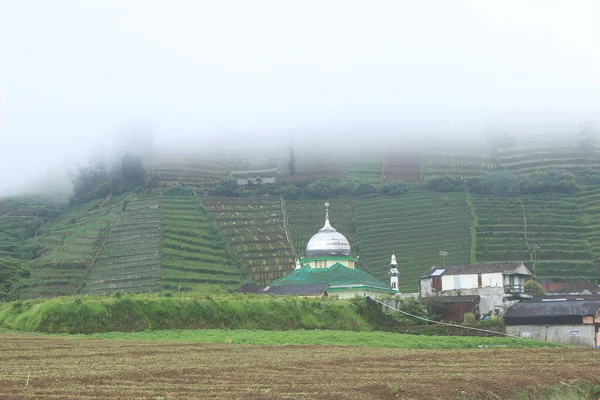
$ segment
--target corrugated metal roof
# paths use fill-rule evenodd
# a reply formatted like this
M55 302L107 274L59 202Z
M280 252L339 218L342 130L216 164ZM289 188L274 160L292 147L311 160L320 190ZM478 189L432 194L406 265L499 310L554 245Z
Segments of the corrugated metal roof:
M537 301L522 301L509 308L505 314L505 318L527 318L569 316L584 316L595 315L600 309L600 300L570 300L548 299L552 301L535 300Z
M506 274L510 274L533 275L527 267L525 263L520 262L516 263L505 263L483 264L476 264L457 266L432 267L423 277L427 277L447 275L462 275L471 274L494 273L500 272Z

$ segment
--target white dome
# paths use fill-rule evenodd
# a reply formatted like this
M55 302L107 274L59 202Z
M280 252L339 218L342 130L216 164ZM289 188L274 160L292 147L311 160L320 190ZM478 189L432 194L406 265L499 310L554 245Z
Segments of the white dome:
M351 249L348 241L344 236L331 226L327 218L324 227L319 230L319 232L312 236L308 243L306 249L306 257L311 258L329 256L350 256Z

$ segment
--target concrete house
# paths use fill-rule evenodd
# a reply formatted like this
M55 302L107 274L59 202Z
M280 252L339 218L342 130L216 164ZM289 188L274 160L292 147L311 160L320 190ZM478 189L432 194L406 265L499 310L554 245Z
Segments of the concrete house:
M519 300L533 297L524 293L524 282L533 275L526 265L520 261L511 263L483 264L456 266L432 267L420 280L420 288L419 293L420 297L433 296L479 296L478 310L480 315L485 315L493 313L503 314L505 309Z
M520 302L508 309L504 317L507 333L517 336L565 344L582 345L596 348L600 347L600 296L566 296L562 297L545 298L537 300Z

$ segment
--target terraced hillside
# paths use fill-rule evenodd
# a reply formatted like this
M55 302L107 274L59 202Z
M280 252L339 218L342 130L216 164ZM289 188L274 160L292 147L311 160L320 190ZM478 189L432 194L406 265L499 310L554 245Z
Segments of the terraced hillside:
M323 200L286 200L285 204L287 229L296 255L301 257L305 256L306 245L309 239L322 228L325 222L325 209ZM353 206L353 202L351 198L335 198L330 201L330 223L349 240L353 255L358 253L358 249L356 245L356 236L353 221L354 215Z
M240 258L241 265L245 268L248 275L258 284L264 284L283 276L294 269L294 258L291 246L288 242L283 224L283 218L282 205L279 198L271 197L236 198L212 197L203 201L208 210L212 212L217 222L220 233L227 241L230 247Z
M539 247L535 252L535 274L540 278L558 279L593 279L598 277L593 262L594 257L586 235L586 229L582 220L579 208L575 197L566 195L543 195L515 197L490 197L473 195L472 199L478 216L478 225L476 229L477 243L476 258L478 262L486 262L525 261L533 268L531 248ZM526 217L528 247L525 237L524 212Z
M442 176L458 176L464 179L471 179L496 169L497 165L489 150L483 149L464 149L442 148L434 148L428 154L423 157L423 162L421 174L422 180L425 180Z
M594 263L599 274L600 274L600 186L592 185L594 186L587 186L577 194L577 199L581 213L581 217L583 224L586 229L587 237L592 251L594 255Z
M433 265L442 265L443 261L447 264L468 264L470 260L471 238L470 229L472 217L464 193L454 193L442 194L431 192L422 192L403 196L360 199L355 202L355 216L356 232L361 262L363 269L386 282L391 253L396 253L400 272L400 292L414 292L418 290L418 281L421 274ZM449 253L444 260L439 254L441 250Z
M36 257L37 248L27 243L27 239L35 237L46 222L55 218L66 208L66 203L62 203L57 201L50 201L35 197L12 197L8 198L0 199L0 257L5 257L7 256L22 259L28 259Z
M97 202L90 202L73 208L56 220L44 227L44 233L37 237L35 241L49 250L44 251L42 256L34 260L31 265L31 276L25 296L34 297L42 296L47 297L73 294L78 292L84 285L87 273L102 245L108 233L110 225L119 218L122 206L119 204L97 208Z
M588 150L575 147L572 145L566 146L561 146L528 148L505 151L497 155L498 167L502 170L516 172L528 172L540 170L549 170L572 171L587 169L596 169L600 168L600 153L592 148Z
M82 289L84 293L105 295L118 292L141 293L161 290L160 272L161 210L160 197L143 197L137 196L125 200L122 206L122 212L120 216L110 228L107 236L102 243L97 256L86 279L86 286Z
M211 189L215 187L219 180L227 176L228 172L224 165L216 158L203 156L191 157L173 157L161 157L150 160L148 167L152 170L158 173L161 184L166 185L177 184Z
M189 196L163 196L163 214L162 265L163 289L172 290L192 290L200 284L220 284L229 286L238 284L241 280L241 273L228 252L226 243L221 237L214 220L196 195Z

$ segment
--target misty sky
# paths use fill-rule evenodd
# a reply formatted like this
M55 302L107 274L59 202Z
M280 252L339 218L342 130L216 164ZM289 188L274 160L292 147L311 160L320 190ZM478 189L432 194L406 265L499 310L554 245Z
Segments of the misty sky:
M267 140L277 137L302 141L305 135L396 134L411 140L410 132L426 131L441 135L481 134L487 124L575 124L600 117L600 4L597 0L433 1L322 1L79 0L0 0L0 194L33 177L39 168L47 170L56 165L87 157L91 143L113 143L117 133L141 124L154 131L159 144L171 138L232 141L239 135L259 135Z

